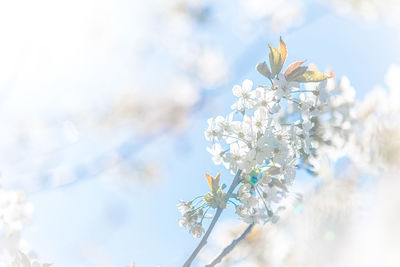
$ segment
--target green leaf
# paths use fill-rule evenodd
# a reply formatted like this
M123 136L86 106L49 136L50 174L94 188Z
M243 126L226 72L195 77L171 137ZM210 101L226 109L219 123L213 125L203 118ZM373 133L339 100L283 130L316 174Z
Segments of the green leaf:
M212 193L215 195L219 188L220 177L220 174L218 174L215 178L212 176L206 173L206 178L210 187Z
M307 71L302 75L293 80L299 82L320 82L330 77L328 76L323 73L316 70L310 70L312 71Z
M264 61L265 62L261 62L257 64L256 68L259 73L270 79L274 78L273 77L273 76L266 62Z
M269 57L272 73L274 75L278 74L283 66L282 59L281 55L277 49L268 44L268 45L270 49Z

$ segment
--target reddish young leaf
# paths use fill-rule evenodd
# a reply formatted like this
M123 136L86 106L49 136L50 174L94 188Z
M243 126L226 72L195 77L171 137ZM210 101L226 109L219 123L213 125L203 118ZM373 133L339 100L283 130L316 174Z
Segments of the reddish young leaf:
M286 76L290 74L292 72L297 68L301 66L305 61L305 60L303 61L297 61L293 63L290 64L286 70L284 74Z
M282 39L282 37L280 37L279 54L280 52L281 58L281 62L282 67L287 57L288 52L287 49L286 45Z

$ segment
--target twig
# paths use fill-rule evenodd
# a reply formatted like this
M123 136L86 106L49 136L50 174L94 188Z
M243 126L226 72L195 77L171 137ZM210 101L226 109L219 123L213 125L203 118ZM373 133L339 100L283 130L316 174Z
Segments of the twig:
M206 245L207 241L207 240L213 229L221 214L223 210L222 208L217 208L217 210L210 225L205 234L198 245L189 258L184 264L183 267L187 267L190 266L193 261L202 248ZM227 193L226 198L228 200L232 193L235 188L239 182L240 180L241 170L238 170L233 180L232 184L231 184Z
M232 241L232 243L225 248L210 264L206 265L206 267L212 267L221 262L222 259L231 252L240 241L243 240L252 229L254 225L254 223L250 224L249 225L243 233L236 239Z

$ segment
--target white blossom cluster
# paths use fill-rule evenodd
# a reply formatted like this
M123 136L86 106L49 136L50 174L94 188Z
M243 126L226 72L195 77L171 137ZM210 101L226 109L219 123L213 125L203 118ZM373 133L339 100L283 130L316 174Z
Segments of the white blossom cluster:
M237 99L231 107L233 111L228 115L209 119L205 137L212 145L206 149L211 153L214 164L221 164L233 174L240 174L240 185L237 192L227 196L221 193L223 188L219 188L219 176L215 179L216 183L210 186L213 193L203 198L197 208L190 202L182 202L179 207L183 217L180 221L181 226L188 227L190 232L198 237L204 230L201 225L205 214L202 208L224 208L224 205L210 205L210 203L232 202L236 207L236 212L245 222L254 223L277 222L279 211L284 209L284 201L290 193L289 187L293 184L297 167L304 167L314 171L316 167L311 165L320 155L315 150L333 147L333 151L342 149L347 140L353 121L350 115L354 99L354 91L345 77L338 87L334 79L320 72L314 67L303 67L304 60L290 64L284 74L280 72L287 55L286 46L281 39L279 50L270 46L270 59L271 71L265 62L257 64L257 70L271 81L271 86L261 85L253 89L253 82L247 79L241 85L235 85L232 90ZM220 192L219 199L216 191ZM301 85L308 82L306 86Z
M181 202L178 206L179 213L180 211L183 217L178 220L179 226L188 228L191 235L198 238L204 233L204 229L202 225L202 220L204 217L203 209L201 208L196 209L192 206L192 202L184 203L186 202L181 201Z
M307 83L304 90L299 90L299 83L286 81L284 75L279 75L277 79L272 80L273 88L259 87L252 92L251 88L252 82L247 80L241 86L235 86L233 90L239 100L231 107L240 113L244 113L246 109L254 111L253 116L244 115L242 122L232 120L234 113L229 114L226 118L219 116L217 118L208 120L208 128L205 133L207 140L213 142L212 147L206 149L213 155L213 162L218 165L222 163L234 173L238 167L245 170L263 162L267 158L272 158L273 162L279 165L286 165L282 156L286 156L290 158L289 154L283 155L282 151L292 151L299 159L300 155L304 167L309 167L308 164L318 165L319 156L328 153L330 158L336 158L344 154L344 148L353 134L353 128L356 123L354 112L354 99L355 93L347 77L343 77L338 86L334 77L315 83ZM249 151L248 155L253 160L234 160L238 146ZM220 142L214 142L223 139L226 144L232 145L228 152L223 149ZM285 139L287 148L278 153L273 153L279 145L285 145ZM281 108L281 98L286 99L285 108ZM267 128L272 131L264 133L262 139L258 138ZM278 138L285 137L282 141L273 140L274 136ZM293 122L293 118L301 119Z
M312 149L310 131L313 126L312 118L317 115L316 100L303 94L297 97L301 85L297 82L287 81L281 73L277 78L273 79L270 87L263 86L253 90L251 81L245 80L242 85L233 87L233 94L237 97L237 101L231 108L235 110L225 118L220 116L208 120L208 128L205 133L206 138L213 144L207 149L213 156L214 164L222 164L234 174L238 169L243 171L243 182L238 191L237 198L242 204L236 207L236 213L247 222L265 222L269 220L277 221L275 213L283 207L278 205L288 192L287 187L293 184L296 166L300 161L303 154L309 155ZM297 108L297 112L290 114L283 122L282 115L293 102ZM239 114L239 120L232 119Z

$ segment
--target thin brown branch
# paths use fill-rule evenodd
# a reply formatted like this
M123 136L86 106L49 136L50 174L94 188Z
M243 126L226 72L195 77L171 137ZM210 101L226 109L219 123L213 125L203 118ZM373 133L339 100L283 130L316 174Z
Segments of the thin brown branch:
M206 267L212 267L221 262L223 258L231 252L239 242L245 238L250 232L252 229L254 225L254 223L250 224L249 225L243 233L236 239L232 241L232 243L225 248L224 249L210 264L206 265Z

